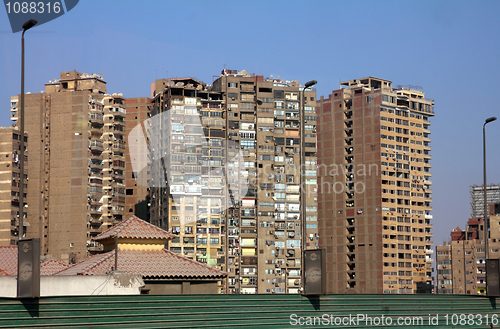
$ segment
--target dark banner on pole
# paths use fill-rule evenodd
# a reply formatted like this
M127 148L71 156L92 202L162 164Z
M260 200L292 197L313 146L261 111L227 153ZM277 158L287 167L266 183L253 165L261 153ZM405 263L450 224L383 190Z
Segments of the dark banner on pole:
M486 259L486 274L487 296L500 296L500 278L499 259Z
M19 32L23 31L23 24L32 18L38 21L37 26L41 25L63 15L71 10L78 4L79 0L55 0L35 1L20 1L4 0L5 7L11 26L13 33Z
M18 248L18 271L17 294L17 298L35 298L40 297L40 239L24 239L19 241Z
M320 295L324 294L326 279L324 262L323 251L322 249L318 249L314 250L304 250L305 272L304 295Z

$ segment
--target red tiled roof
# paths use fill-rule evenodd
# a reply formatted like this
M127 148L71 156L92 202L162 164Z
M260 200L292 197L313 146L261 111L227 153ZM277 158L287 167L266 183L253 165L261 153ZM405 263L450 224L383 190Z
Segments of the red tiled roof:
M140 274L144 277L159 278L221 278L227 276L227 273L213 268L204 264L176 254L163 248L162 250L118 250L118 271ZM99 254L78 263L71 267L56 274L57 275L104 275L110 272L113 268L115 264L115 250L107 253Z
M158 227L144 221L136 216L131 216L126 220L110 228L94 238L93 240L97 241L117 236L120 238L153 239L171 239L176 237L176 235L170 233Z
M12 246L0 246L0 276L6 276L17 275L17 270L18 256L17 245ZM69 266L62 262L52 259L47 260L40 264L40 274L44 276L52 275L60 271L69 267Z
M9 276L12 275L8 272L2 269L0 269L0 276Z
M1 275L17 275L18 250L17 245L13 245L11 246L0 246L0 269L10 274L0 274Z
M50 259L45 261L40 265L40 275L45 276L47 276L52 275L61 271L68 268L70 266L60 261L54 259Z

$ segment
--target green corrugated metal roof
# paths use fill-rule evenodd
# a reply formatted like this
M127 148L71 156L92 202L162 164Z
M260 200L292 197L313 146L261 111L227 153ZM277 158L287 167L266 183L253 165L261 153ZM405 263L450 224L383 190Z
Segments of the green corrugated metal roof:
M493 315L499 314L496 304L497 299L478 296L446 295L329 295L309 298L298 295L167 295L157 296L147 295L125 296L44 297L37 300L27 300L23 302L12 298L0 298L0 328L175 328L283 328L298 327L290 316L295 313L299 317L321 317L325 314L335 317L356 317L360 314L377 318L392 319L392 328L445 328L460 327L491 328L484 323L488 314L489 324ZM468 321L465 326L452 326L457 320L460 325L460 318L452 318L452 314L481 314L483 322L483 326L470 326ZM398 317L422 317L425 325L397 325ZM388 325L371 326L365 322L361 321L356 325L320 326L316 327L355 328L377 327L382 329ZM438 315L438 325L429 325L429 315L434 316ZM473 324L480 322L476 316ZM446 326L446 314L448 314L448 326Z

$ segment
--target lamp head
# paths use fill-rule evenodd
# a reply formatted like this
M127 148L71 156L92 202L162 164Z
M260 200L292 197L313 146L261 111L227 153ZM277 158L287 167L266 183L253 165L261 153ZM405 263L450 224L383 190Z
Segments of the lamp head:
M25 31L31 28L37 24L37 20L33 19L30 19L30 20L24 23L22 27L24 31Z
M485 124L486 124L493 121L497 120L497 118L495 117L491 117L485 120Z
M308 82L305 84L305 89L306 89L318 83L317 82L316 80L312 80Z

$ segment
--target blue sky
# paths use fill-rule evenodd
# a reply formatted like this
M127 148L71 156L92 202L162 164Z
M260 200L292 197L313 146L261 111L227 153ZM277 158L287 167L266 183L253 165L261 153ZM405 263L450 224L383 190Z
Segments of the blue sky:
M497 116L499 121L488 124L488 183L500 183L500 108L498 104L500 68L500 1L185 1L153 1L83 0L66 15L28 31L26 35L26 91L39 92L48 81L59 77L59 71L75 70L80 72L103 74L108 84L108 92L123 93L125 97L149 96L151 83L156 78L192 76L209 84L224 67L257 74L304 82L318 79L317 94L326 96L339 87L339 81L374 76L393 81L394 85L415 85L423 88L428 98L434 99L436 116L432 119L432 176L433 186L434 244L440 244L456 225L463 227L470 213L469 186L482 183L482 125L486 117ZM10 96L20 93L20 69L21 33L12 34L5 11L0 10L0 103L4 109L0 114L0 126L10 125Z

